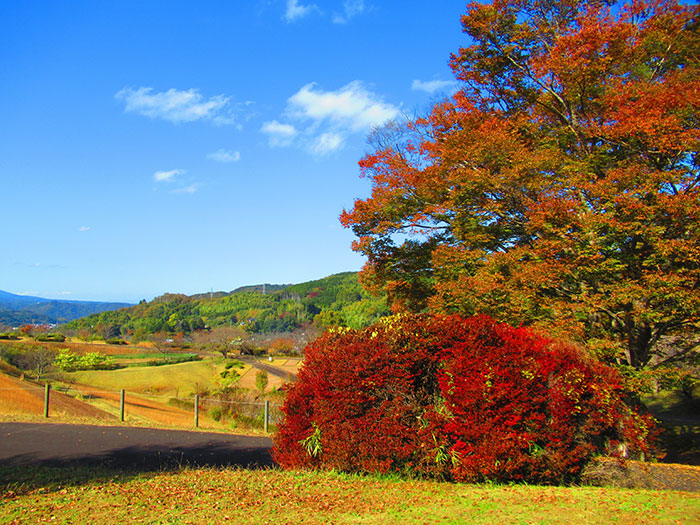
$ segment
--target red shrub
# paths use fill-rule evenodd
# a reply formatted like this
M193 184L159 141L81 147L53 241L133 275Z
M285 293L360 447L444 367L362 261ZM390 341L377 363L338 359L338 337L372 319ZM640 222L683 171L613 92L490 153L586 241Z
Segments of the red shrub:
M306 348L306 361L299 374L299 381L290 388L283 409L286 416L275 438L274 458L284 467L328 467L346 471L373 472L395 471L459 480L522 480L542 482L558 482L574 479L584 464L597 454L618 453L623 449L643 451L650 422L629 409L622 400L623 391L616 371L589 358L574 348L539 336L527 329L507 326L484 316L470 317L394 316L362 331L344 330L329 331Z

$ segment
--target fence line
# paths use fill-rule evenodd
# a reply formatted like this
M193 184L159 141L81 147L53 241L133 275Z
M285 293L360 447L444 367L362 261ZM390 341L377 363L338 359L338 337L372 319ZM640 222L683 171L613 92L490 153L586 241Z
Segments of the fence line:
M143 395L146 399L151 398L172 399L181 400L187 402L189 399L170 396L144 394L128 392L124 389L116 390L110 390L87 388L83 390L77 387L59 388L54 387L53 390L73 398L69 392L73 391L82 397L97 397L101 394L118 394L120 405L119 413L121 422L125 420L125 406L129 404L125 394L138 398ZM208 397L201 397L197 393L192 400L194 412L194 426L199 427L199 408L206 404L216 403L230 405L242 405L264 407L263 423L265 432L268 432L271 415L271 407L279 408L282 404L272 403L268 400L261 402L254 402L225 400ZM51 394L52 387L49 382L44 384L44 417L49 418ZM25 387L0 387L4 391L37 391L41 389L41 385L29 384Z

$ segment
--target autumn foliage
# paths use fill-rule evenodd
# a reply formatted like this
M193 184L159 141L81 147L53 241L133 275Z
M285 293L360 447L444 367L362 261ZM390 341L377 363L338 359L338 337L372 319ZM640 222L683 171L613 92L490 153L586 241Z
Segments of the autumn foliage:
M326 333L306 348L306 358L297 382L289 389L283 409L286 417L275 438L274 458L284 467L330 468L353 472L395 472L462 481L499 480L524 480L532 482L558 482L574 480L583 466L597 454L645 453L649 420L631 411L624 402L620 378L614 371L573 347L542 337L525 328L513 328L484 316L465 318L454 316L398 315L363 330L337 329Z
M700 329L700 130L700 21L700 6L668 0L635 0L627 3L574 0L495 0L491 3L470 3L461 21L469 43L452 56L451 64L461 88L455 95L435 105L427 117L387 126L369 137L374 149L359 163L364 176L371 180L373 192L340 218L358 236L353 248L369 258L363 278L366 285L387 292L396 310L473 313L485 313L516 325L524 323L574 338L608 359L642 369L659 356L658 343L666 336Z

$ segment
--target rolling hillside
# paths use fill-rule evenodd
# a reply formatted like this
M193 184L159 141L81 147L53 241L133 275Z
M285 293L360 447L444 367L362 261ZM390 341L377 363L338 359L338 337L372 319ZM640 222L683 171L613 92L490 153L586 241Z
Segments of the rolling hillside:
M38 297L18 295L0 290L0 324L15 326L20 324L35 323L56 324L68 322L92 314L132 306L127 303L116 303L85 301L77 301L46 299Z
M341 325L356 328L364 327L389 313L384 297L374 297L364 290L358 281L358 274L353 271L329 276L322 279L291 285L259 285L243 287L231 292L206 293L189 296L178 294L167 294L128 308L96 314L70 322L64 326L65 330L85 331L92 329L104 330L113 327L112 332L119 332L139 339L160 332L181 332L185 334L208 327L227 326L238 326L251 333L290 332L308 323L314 323L319 326Z

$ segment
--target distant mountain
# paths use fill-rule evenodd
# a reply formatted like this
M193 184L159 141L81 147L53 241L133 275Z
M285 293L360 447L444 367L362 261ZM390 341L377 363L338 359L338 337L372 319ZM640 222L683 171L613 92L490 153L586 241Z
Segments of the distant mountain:
M47 299L39 297L18 295L0 290L0 323L12 326L30 323L58 324L81 318L89 315L131 306L129 303L61 300Z

